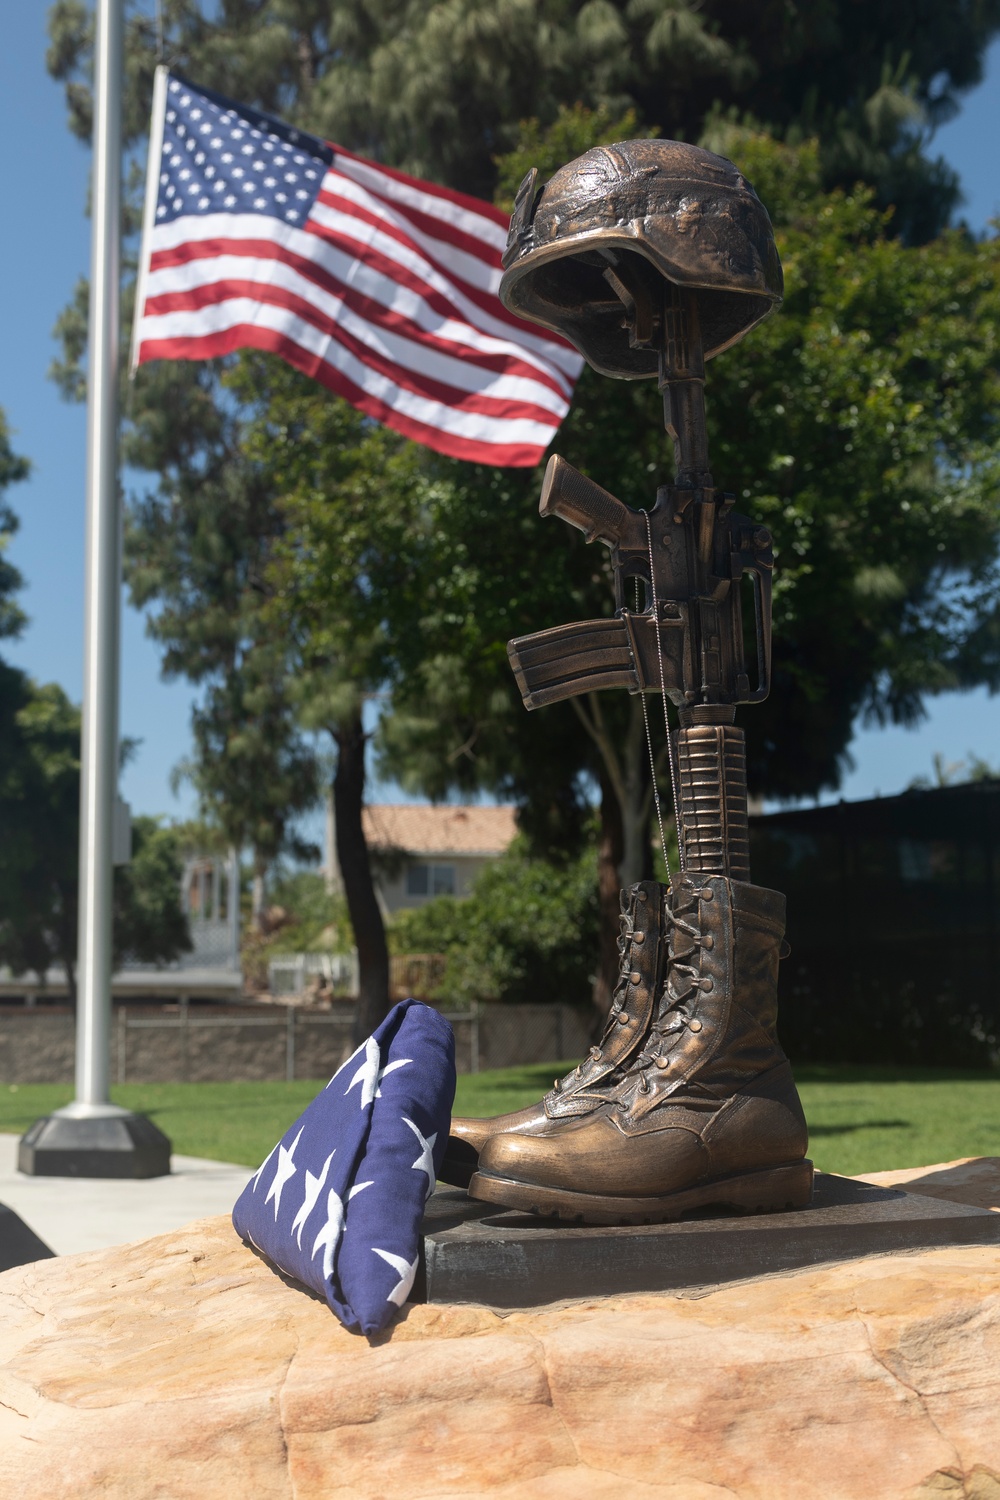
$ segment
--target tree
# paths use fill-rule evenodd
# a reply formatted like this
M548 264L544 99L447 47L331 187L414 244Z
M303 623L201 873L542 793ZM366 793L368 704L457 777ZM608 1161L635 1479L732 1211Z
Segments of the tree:
M229 0L215 8L194 0L161 0L165 56L189 76L233 98L252 102L383 161L488 198L496 189L496 158L516 146L519 121L533 117L549 128L563 105L581 104L622 114L628 109L664 134L695 140L715 110L739 112L779 136L814 134L823 141L824 184L849 186L859 178L877 184L881 206L896 205L902 230L913 238L930 238L945 223L957 197L957 182L943 163L926 157L933 127L956 113L958 95L981 80L984 50L1000 25L1000 0L933 0L918 7L896 1L804 0L751 7L734 0L336 0ZM83 0L57 0L50 13L48 69L66 83L71 129L86 142L92 133L89 76L93 21ZM133 145L145 134L157 46L156 21L145 7L131 5L126 28L126 142Z
M76 825L79 794L79 720L64 694L55 686L37 688L25 674L0 659L0 825L4 830L0 848L0 961L17 973L32 969L42 977L53 961L65 961L73 990L71 943L75 942L76 902ZM26 478L31 468L26 459L14 454L4 413L0 412L0 637L16 638L26 621L15 597L23 579L5 555L19 521L4 497L7 487Z
M506 168L497 159L514 146L546 150L586 134L569 106L581 100L605 126L632 107L637 128L696 138L708 126L716 140L736 138L736 119L759 119L793 143L787 161L806 159L794 142L818 127L824 149L811 151L809 187L796 186L804 207L819 207L822 188L864 177L874 183L878 202L896 212L860 234L924 241L942 226L956 198L955 179L927 156L928 130L955 109L957 93L978 80L984 47L1000 22L1000 0L968 0L901 16L895 2L748 9L725 0L597 0L537 4L532 0L379 0L333 5L327 0L230 0L212 17L194 0L164 0L165 34L170 59L209 85L264 106L397 165L488 196ZM651 787L644 766L637 705L581 704L549 717L543 741L515 721L509 686L498 687L502 658L479 631L475 676L449 637L435 657L435 685L467 679L496 728L490 741L482 708L446 708L444 769L422 772L429 786L478 778L516 788L545 770L540 828L579 820L581 775L598 776L602 785L605 912L610 912L614 872L631 877L649 857L645 836ZM141 462L165 476L155 503L167 515L181 479L184 506L197 506L203 478L237 487L257 482L238 464L213 474L220 424L232 418L239 431L254 414L234 407L222 384L224 363L140 372L132 402ZM647 498L664 452L647 388L610 388L586 374L561 445L569 457L635 504ZM811 757L792 775L772 743L758 753L756 776L774 771L776 787L836 774L843 722L865 697L858 673L850 662L812 681L813 704L800 714ZM88 16L79 0L64 0L52 11L50 69L67 82L72 128L89 135ZM546 597L555 618L531 618L528 629L564 618L563 574L581 614L608 608L606 561L577 546ZM151 20L135 11L129 25L128 141L144 133L154 51ZM964 681L987 669L989 620L982 615L979 645L964 642L957 614L926 635L953 643L950 670ZM742 489L752 468L735 462L748 411L745 385L719 453ZM465 474L453 491L514 494L526 505L531 482ZM64 319L64 385L77 385L83 325L78 311ZM429 722L418 673L395 667L400 703ZM859 584L876 634L896 617L877 603L879 560ZM788 492L772 483L771 492L750 493L784 523ZM771 461L778 436L765 422L746 451ZM364 741L359 718L339 746L356 768ZM362 779L345 765L344 787L359 822ZM181 594L186 589L183 551L162 570ZM742 368L757 378L752 352L770 349L767 332L744 347ZM913 570L898 595L919 614L920 586ZM789 587L787 607L804 628L808 610ZM815 384L802 410L806 428L820 398ZM537 114L533 140L518 134L520 118ZM849 706L832 712L822 696L829 687ZM412 735L406 755L415 774L421 747ZM552 736L564 736L568 754L548 754ZM428 473L454 481L453 471L431 461ZM775 170L776 186L795 175L788 165ZM434 630L422 628L418 639L430 653ZM450 729L463 717L467 733L456 741ZM253 558L261 532L243 538ZM907 700L905 691L888 710L905 713ZM490 565L472 537L469 555ZM269 531L274 493L263 497ZM802 521L785 551L802 544ZM796 693L806 680L804 668L793 676ZM871 707L889 703L876 687ZM452 636L447 608L438 620ZM139 568L143 541L130 554Z
M414 519L424 489L419 450L266 355L246 355L240 359L230 383L255 416L245 429L243 454L273 498L281 524L262 583L271 600L263 615L266 630L282 643L302 723L328 734L337 750L333 789L338 861L359 960L358 1028L361 1036L376 1025L388 1006L390 958L362 823L367 735L363 718L364 703L392 677L400 640L413 626L422 577L413 560Z
M739 494L741 508L770 526L776 541L774 683L768 704L745 712L751 789L778 797L803 796L838 785L856 717L915 723L927 692L982 683L1000 687L997 591L1000 455L995 419L1000 345L1000 245L953 231L922 247L907 247L892 235L869 190L823 192L816 146L793 149L731 126L718 129L711 143L740 162L771 209L786 270L787 295L783 310L708 368L710 447L717 482ZM533 747L522 760L509 714L521 712L502 657L488 647L508 634L608 612L611 597L606 555L558 525L539 526L515 491L522 480L463 468L443 495L437 527L462 565L433 575L432 592L452 588L435 641L430 611L423 624L424 665L397 688L384 736L387 767L442 792L474 771L452 759L460 745L475 745L482 779L515 785L519 764L552 766L549 733L566 745L553 708L532 716ZM557 446L574 463L633 506L647 506L670 471L655 385L607 381L585 371ZM641 776L645 751L637 701L606 693L576 706L587 737L558 762L568 774L595 769L602 779L605 954L609 956L616 867L623 882L637 878L648 825L648 785ZM560 124L558 141L534 128L503 181L515 183L530 154L546 169L565 159L569 122ZM531 560L531 577L518 568L518 548Z
M592 979L594 933L597 925L597 896L593 878L594 850L589 840L575 859L558 864L532 857L525 840L519 837L502 857L483 868L468 899L441 896L421 907L397 913L393 926L394 951L444 953L448 961L437 993L440 999L459 1006L487 998L507 1003L557 1002L579 1006L586 998Z
M294 835L294 819L314 804L318 794L317 761L296 722L283 641L274 638L262 615L268 559L283 527L270 490L241 448L244 420L217 392L218 372L204 365L186 366L187 378L176 380L172 364L151 367L124 448L135 466L161 474L159 488L133 499L125 519L125 570L134 604L151 607L146 627L163 649L163 673L168 678L182 675L205 691L193 714L195 755L183 770L195 785L203 816L218 827L227 845L252 848L254 863L254 912L261 912L266 869L286 847L302 855L313 852Z
M115 869L113 900L114 961L117 968L125 961L160 964L172 962L192 948L187 916L180 901L183 864L179 829L164 825L156 817L138 816L132 822L132 850L130 863Z
M51 966L60 965L66 972L71 999L75 999L75 966L77 941L80 713L55 684L39 685L0 659L0 911L0 961L17 974L34 972L42 982ZM171 832L156 828L155 820L139 819L135 826L135 864L115 871L115 952L128 951L146 961L169 961L190 945L179 898L180 867L171 851ZM29 464L12 451L6 420L0 410L0 636L16 637L25 621L14 597L23 580L4 554L19 523L3 496L7 486L28 477Z

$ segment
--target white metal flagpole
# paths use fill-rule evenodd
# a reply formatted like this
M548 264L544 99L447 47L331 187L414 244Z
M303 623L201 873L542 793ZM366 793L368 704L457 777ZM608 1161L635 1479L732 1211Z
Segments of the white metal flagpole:
M118 678L120 582L118 466L117 462L120 294L122 0L97 0L94 112L91 273L89 310L83 726L81 752L81 789L76 1104L89 1113L107 1108L109 1096L110 995L112 971L112 822L118 770Z
M123 0L96 0L91 269L89 302L84 660L81 760L76 1097L72 1104L34 1125L20 1143L20 1169L45 1175L150 1176L169 1171L169 1141L149 1122L109 1103L111 1009L113 824L118 775L119 628L121 577L118 465L118 391L120 362L121 117L123 58Z

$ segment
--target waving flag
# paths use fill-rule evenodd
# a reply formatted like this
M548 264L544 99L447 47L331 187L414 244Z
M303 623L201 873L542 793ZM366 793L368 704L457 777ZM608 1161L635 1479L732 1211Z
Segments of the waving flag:
M346 1327L373 1334L391 1320L411 1294L419 1262L421 1219L445 1150L456 1083L453 1034L450 1025L428 1006L409 999L397 1005L288 1130L244 1189L232 1213L235 1230L287 1274L321 1294Z
M248 347L270 350L396 431L445 454L501 467L537 464L566 413L582 360L567 343L509 314L497 297L508 218L489 204L377 165L159 69L154 97L143 242L133 338L132 368L152 359L206 358Z

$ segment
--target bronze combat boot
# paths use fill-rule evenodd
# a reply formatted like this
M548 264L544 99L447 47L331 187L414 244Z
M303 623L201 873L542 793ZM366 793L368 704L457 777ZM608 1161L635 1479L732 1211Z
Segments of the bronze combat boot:
M599 1044L591 1048L583 1062L559 1081L541 1101L518 1111L487 1118L454 1118L439 1179L466 1188L475 1172L483 1145L491 1136L515 1131L520 1134L539 1135L551 1130L555 1121L586 1116L599 1106L615 1097L624 1084L628 1062L636 1056L649 1031L663 981L666 944L663 939L665 888L655 881L641 882L621 892L619 951L619 975L606 1025Z
M628 1066L625 1085L577 1115L549 1121L543 1132L497 1132L485 1141L469 1190L473 1197L509 1207L599 1224L666 1221L709 1204L756 1212L806 1206L811 1196L812 1164L805 1159L808 1132L790 1068L775 1035L777 970L784 929L785 897L780 893L716 875L678 881L664 910L672 930L666 987L644 1044Z

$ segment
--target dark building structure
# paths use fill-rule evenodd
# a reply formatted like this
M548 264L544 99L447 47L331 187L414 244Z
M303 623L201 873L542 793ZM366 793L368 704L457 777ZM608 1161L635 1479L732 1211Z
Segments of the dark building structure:
M896 796L752 818L750 837L754 881L787 892L790 956L782 962L779 993L782 1040L793 1059L827 1062L988 1066L1000 1057L1000 780L994 779Z

